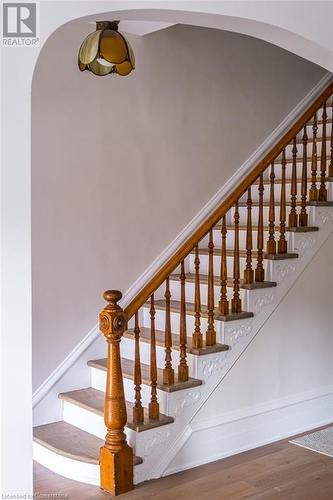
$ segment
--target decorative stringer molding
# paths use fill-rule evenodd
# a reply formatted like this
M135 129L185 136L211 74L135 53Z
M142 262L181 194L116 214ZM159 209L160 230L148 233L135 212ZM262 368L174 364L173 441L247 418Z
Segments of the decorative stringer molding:
M137 454L143 458L143 463L134 469L135 474L134 479L136 484L146 480L163 476L180 450L191 436L192 432L191 422L197 413L227 374L277 308L286 295L333 231L333 207L311 207L310 216L313 225L318 226L320 230L315 233L294 233L292 245L299 254L299 258L292 261L270 261L270 279L277 281L278 286L273 289L253 290L255 297L254 301L260 304L260 308L253 318L236 321L231 324L225 324L218 333L218 340L223 341L231 347L229 351L196 357L192 369L193 376L204 381L200 388L194 388L182 393L174 393L169 395L168 408L168 414L176 417L172 426L162 427L157 430L151 430L137 436L134 446ZM160 448L163 443L167 444L163 449L163 455Z

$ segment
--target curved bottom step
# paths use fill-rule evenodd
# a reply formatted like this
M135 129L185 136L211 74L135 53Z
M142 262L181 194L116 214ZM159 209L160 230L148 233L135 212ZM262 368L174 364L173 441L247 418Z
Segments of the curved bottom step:
M104 444L103 440L63 421L56 422L36 427L33 430L33 459L40 464L58 474L66 478L89 484L99 486L100 482L99 451L100 447ZM134 457L134 466L142 463L141 457Z

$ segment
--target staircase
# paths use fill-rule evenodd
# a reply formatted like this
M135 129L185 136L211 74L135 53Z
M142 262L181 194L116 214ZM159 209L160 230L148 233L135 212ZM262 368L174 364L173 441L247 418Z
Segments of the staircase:
M34 459L66 477L97 485L113 494L120 494L133 488L133 484L162 475L190 435L191 420L247 347L333 229L333 152L332 101L333 85L331 83L274 147L163 266L124 310L118 305L122 293L108 290L104 295L107 305L100 315L100 330L107 340L108 353L106 358L90 360L86 369L91 371L91 386L58 394L63 403L63 420L34 428Z

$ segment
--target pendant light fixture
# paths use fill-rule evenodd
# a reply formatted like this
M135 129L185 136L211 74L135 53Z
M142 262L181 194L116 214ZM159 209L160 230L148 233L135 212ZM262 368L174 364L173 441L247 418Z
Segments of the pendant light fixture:
M96 24L96 31L87 36L80 47L78 59L78 64L81 71L87 70L98 76L103 76L111 74L117 74L123 76L127 76L135 67L135 60L133 51L129 43L122 34L118 32L118 27L119 21L98 21Z

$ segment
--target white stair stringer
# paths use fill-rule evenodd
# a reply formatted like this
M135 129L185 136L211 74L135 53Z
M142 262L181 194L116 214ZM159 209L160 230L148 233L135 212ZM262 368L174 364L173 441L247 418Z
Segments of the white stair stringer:
M223 323L223 332L224 340L230 347L229 351L196 357L192 366L192 376L203 381L202 386L170 394L167 400L167 415L175 417L174 423L135 434L135 454L143 458L143 463L135 467L134 471L136 484L146 480L160 477L165 475L173 460L192 434L191 421L251 342L275 310L322 245L333 231L333 207L317 206L308 208L311 225L319 226L319 231L314 232L294 233L290 235L290 248L299 254L299 258L276 261L269 261L267 279L276 281L278 285L273 288L257 290L254 306L254 317L246 319Z

